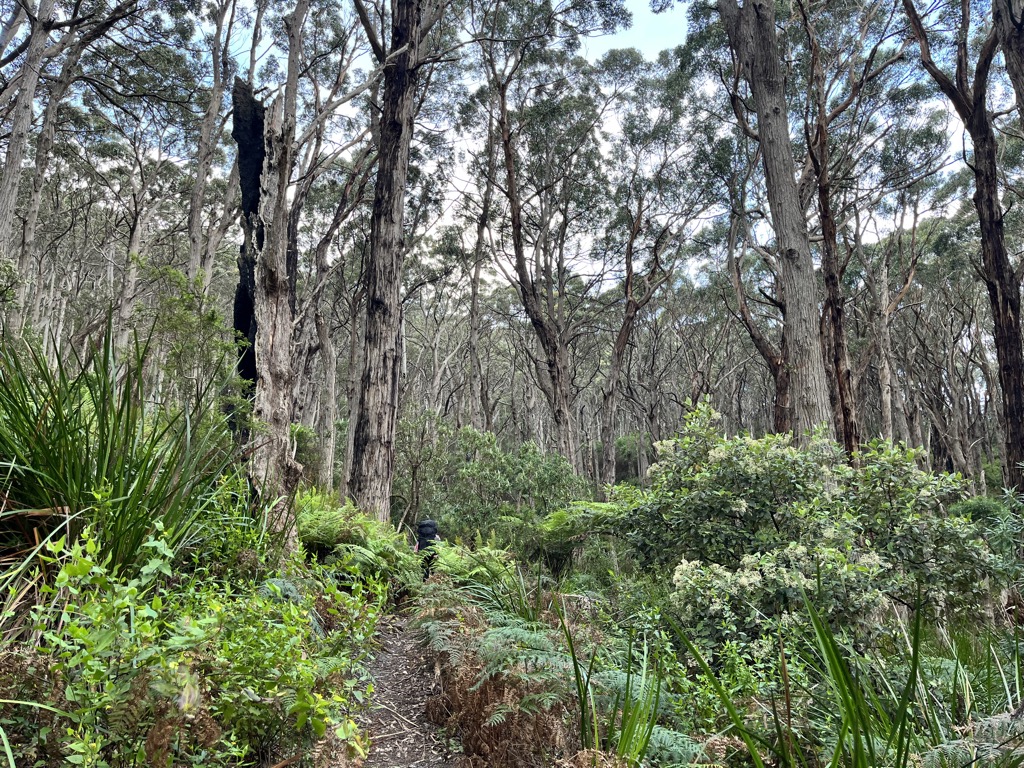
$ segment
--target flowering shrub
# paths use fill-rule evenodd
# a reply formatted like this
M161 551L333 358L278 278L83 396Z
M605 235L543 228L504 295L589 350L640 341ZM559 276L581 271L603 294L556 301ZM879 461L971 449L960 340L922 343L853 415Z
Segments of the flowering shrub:
M850 623L875 613L883 606L884 594L879 585L884 569L882 560L871 551L851 559L842 549L824 545L810 548L803 544L791 543L782 548L768 552L744 555L735 571L717 564L683 559L674 571L672 600L686 625L696 627L708 638L729 637L736 640L753 641L764 631L769 623L784 627L806 618L801 608L803 594L813 595L816 607L827 612L834 619Z
M717 414L703 404L689 416L679 437L658 445L660 460L651 470L652 490L633 496L618 518L619 531L646 565L673 567L671 602L686 625L711 644L732 640L750 642L806 615L801 606L806 594L820 614L837 625L869 631L889 600L948 616L978 608L1008 577L1006 561L988 545L978 523L948 510L964 496L964 482L958 475L924 472L917 465L915 452L880 441L866 445L851 463L843 461L839 445L819 439L806 448L795 447L788 436L723 438L716 429Z

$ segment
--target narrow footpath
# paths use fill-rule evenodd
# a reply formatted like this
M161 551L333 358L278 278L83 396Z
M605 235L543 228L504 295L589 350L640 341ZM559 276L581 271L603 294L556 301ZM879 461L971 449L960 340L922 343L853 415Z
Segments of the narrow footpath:
M381 647L368 667L374 686L369 710L359 718L361 727L370 735L371 747L364 768L437 768L454 765L451 750L444 734L426 720L426 699L441 691L432 666L417 643L413 631L407 628L407 617L391 616L382 622L379 629Z

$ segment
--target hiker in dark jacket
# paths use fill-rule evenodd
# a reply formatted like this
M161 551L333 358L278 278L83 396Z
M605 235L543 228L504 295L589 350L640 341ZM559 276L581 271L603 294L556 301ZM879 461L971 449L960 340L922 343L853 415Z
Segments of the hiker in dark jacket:
M428 519L420 522L417 527L417 538L416 551L421 553L424 576L424 582L429 578L432 566L436 557L436 551L433 550L433 545L436 541L440 541L437 524L435 521Z

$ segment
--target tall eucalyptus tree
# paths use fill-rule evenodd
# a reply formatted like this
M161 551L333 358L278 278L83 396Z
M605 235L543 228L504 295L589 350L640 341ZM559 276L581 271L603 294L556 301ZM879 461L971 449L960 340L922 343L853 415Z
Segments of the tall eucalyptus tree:
M497 172L507 221L498 231L502 238L496 246L506 251L511 268L502 268L519 295L541 351L536 366L537 379L552 414L556 449L579 470L583 467L573 410L574 394L569 346L580 331L573 314L573 251L582 228L592 228L603 191L601 151L598 132L614 94L602 92L593 68L574 54L580 36L602 29L612 30L626 18L620 3L561 3L539 5L526 2L510 4L496 2L473 5L470 16L481 75L492 103L501 161Z
M776 24L775 0L718 0L717 6L734 56L735 77L743 79L749 87L756 119L756 136L763 166L772 225L775 237L779 284L785 306L784 317L787 367L791 385L792 429L800 441L813 429L824 425L828 432L834 434L829 397L819 338L818 292L805 209L797 182L789 116L785 64Z
M975 17L973 3L964 3L941 19L922 14L914 0L902 0L911 30L918 44L922 67L955 111L971 141L973 153L969 164L974 176L974 203L980 230L982 273L988 293L994 330L993 334L1002 397L1004 482L1009 487L1024 488L1024 332L1021 325L1021 303L1020 276L1011 261L1006 242L1003 204L1000 198L1000 167L995 117L991 109L993 68L1000 45L1000 30L1005 28L1005 16L998 25L983 17L979 20ZM955 71L947 72L934 54L939 47L951 50ZM1015 60L1012 40L1008 60ZM980 48L974 45L974 35L980 35Z

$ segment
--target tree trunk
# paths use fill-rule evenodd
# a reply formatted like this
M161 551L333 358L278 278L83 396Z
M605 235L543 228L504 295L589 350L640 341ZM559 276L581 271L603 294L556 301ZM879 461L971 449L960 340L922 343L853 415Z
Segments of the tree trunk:
M794 431L792 398L791 371L786 362L789 354L787 329L783 327L780 349L779 362L772 370L775 386L775 391L773 405L773 431L777 434L784 434Z
M1024 346L1020 318L1020 286L1006 250L1003 223L1003 214L999 200L995 137L986 114L985 121L975 120L971 132L974 145L974 168L976 188L973 198L979 217L984 271L994 324L994 337L1003 404L1004 428L1004 482L1008 488L1024 488L1024 471L1021 466L1024 461Z
M362 346L358 343L364 325L359 301L354 301L349 331L346 401L347 423L344 466L342 473L342 485L340 490L342 498L348 498L352 496L351 488L354 448L355 424L358 419L359 403L359 388L361 379L362 361L361 356Z
M618 401L618 389L627 347L632 334L638 312L648 305L660 288L667 282L670 274L661 268L659 247L654 245L653 262L646 276L644 293L638 297L634 292L635 286L634 256L636 246L647 212L642 195L635 211L629 211L631 223L625 249L625 278L624 283L625 305L622 320L613 345L607 373L602 392L602 404L600 418L600 438L602 449L599 480L603 486L612 486L615 481L616 457L615 429Z
M265 156L260 185L260 216L264 229L263 245L256 252L254 310L258 323L255 346L257 377L254 401L254 419L267 426L265 433L254 435L251 441L251 478L265 505L272 503L267 528L280 539L286 552L296 545L296 535L290 511L292 494L301 476L301 467L291 458L290 437L293 375L294 280L289 268L289 220L291 207L288 195L294 158L295 123L302 28L310 0L299 0L285 21L289 42L288 75L283 96L273 101L264 129Z
M318 307L314 317L320 346L320 357L324 370L324 377L321 389L321 402L318 417L318 434L320 442L321 458L318 484L324 490L334 490L334 467L336 451L337 389L337 363L334 344L326 319Z
M545 347L549 355L548 370L552 380L554 426L557 451L568 460L576 472L582 474L581 459L575 422L572 411L571 380L567 350L563 341L557 338L549 339Z
M627 329L625 321L620 329L614 344L602 393L602 399L600 429L600 439L602 447L600 470L600 482L602 486L614 485L616 478L616 458L615 425L618 401L618 384L620 379L625 350L632 327L631 318Z
M505 194L509 204L510 226L513 245L517 289L543 352L545 368L537 373L553 416L556 450L576 468L580 468L579 455L571 411L570 377L568 363L568 352L555 321L545 314L539 287L527 263L523 225L522 202L519 197L519 183L506 93L508 82L499 87L499 108L498 121L506 181Z
M879 355L878 370L880 393L881 433L883 438L890 441L894 441L894 433L892 372L890 360L891 356L890 348L891 344L887 320L883 316L878 323L878 339Z
M980 109L976 112L971 136L975 146L975 166L976 190L974 201L979 214L987 287L995 323L995 341L1002 396L1002 413L1005 432L1004 482L1007 487L1020 489L1024 483L1024 471L1020 466L1024 459L1024 364L1020 310L1020 284L1007 255L1003 230L1003 217L998 195L998 171L996 163L996 142L983 100ZM993 0L992 6L995 28L1014 90L1020 119L1024 122L1024 4L1019 0Z
M29 134L33 117L33 106L41 73L43 56L53 23L54 0L40 0L37 11L31 21L30 38L21 69L21 81L16 99L3 172L0 176L0 257L16 263L14 223L15 209L23 162L28 146Z
M480 316L479 295L482 265L482 260L478 259L473 266L470 303L468 348L469 362L469 401L470 423L473 429L480 431L484 429L486 421L486 393L484 389L481 361L479 351L481 321Z
M221 111L221 103L224 91L224 67L223 46L227 17L233 6L233 0L226 0L215 10L215 25L211 50L211 66L213 80L209 95L210 99L203 117L196 150L197 154L196 175L189 201L187 225L189 244L189 257L188 276L190 280L196 280L203 273L203 292L208 293L211 279L212 253L207 244L203 223L203 209L210 173L217 150Z
M850 364L844 314L845 299L842 294L841 282L843 268L839 261L836 223L831 204L831 184L829 166L828 136L823 120L819 117L815 146L812 150L815 162L819 216L822 233L822 270L825 287L825 300L823 310L823 338L826 355L835 384L834 427L847 455L851 456L860 447L861 437Z
M50 81L39 133L36 141L32 185L26 211L23 240L18 259L19 288L17 305L12 316L12 325L17 333L21 331L28 320L25 311L27 305L31 280L28 273L40 257L37 251L36 236L44 188L52 154L58 113L69 88L79 74L79 63L87 48L104 35L118 22L132 15L137 9L136 0L125 0L110 10L106 16L79 33L78 39L66 52L59 74Z
M832 435L828 390L819 337L818 295L807 225L796 182L785 90L785 79L775 27L775 9L773 0L747 0L741 7L736 0L718 0L718 7L732 48L752 92L772 222L777 244L780 288L786 308L784 323L789 348L783 364L789 369L792 411L792 428L798 442L805 442L810 431L822 425Z
M1024 0L992 0L992 9L994 25L1004 57L1006 69L1014 89L1017 107L1020 118L1024 123Z
M974 204L979 217L984 278L989 297L994 326L994 338L1003 403L1004 431L1003 469L1005 486L1012 488L1024 488L1024 368L1024 337L1021 330L1019 281L1007 253L1000 200L996 141L991 116L987 109L988 78L1007 21L1005 17L989 32L981 45L973 72L968 72L969 4L962 6L957 48L955 77L951 79L932 59L927 32L912 0L902 0L920 49L922 65L950 101L971 137L974 148L973 169L975 180ZM1019 52L1011 39L1009 59Z
M470 368L469 373L469 405L471 426L478 431L483 430L486 422L487 397L484 389L482 368L479 351L480 329L481 322L479 302L480 285L486 232L489 221L493 187L493 179L496 165L493 127L489 121L487 147L487 165L484 190L479 217L477 221L470 303L468 348Z
M12 321L15 331L21 333L27 320L25 309L28 301L30 281L28 273L38 258L36 242L36 235L46 176L50 161L55 134L57 113L61 102L72 81L78 58L72 51L62 67L59 77L53 82L43 116L35 151L35 166L25 220L24 238L18 260L19 285L17 306Z
M117 320L115 330L117 337L117 345L122 349L126 348L130 342L134 325L132 321L135 308L135 300L137 292L138 270L142 255L143 243L148 217L144 207L149 185L144 181L133 191L134 217L131 225L117 308Z
M416 85L421 22L421 3L417 0L394 0L393 6L390 54L386 61L380 123L378 166L370 232L370 252L366 272L367 305L363 368L353 446L352 493L359 507L383 522L390 522L390 501L394 467L398 391L401 359L401 312L400 290L405 251L403 223L410 148L414 124Z
M242 344L239 349L238 374L245 388L243 396L252 397L257 379L255 344L258 326L254 308L256 255L264 244L264 229L260 214L260 179L266 153L264 144L265 106L255 98L251 85L236 77L232 91L233 113L232 136L238 145L238 165L241 200L241 219L243 239L238 260L239 281L234 296L233 325L236 336ZM232 424L240 443L247 444L249 435L247 427L233 419Z
M773 403L773 431L778 434L784 434L791 431L790 373L786 363L788 353L787 334L784 322L778 350L776 349L758 326L749 307L742 279L742 267L737 250L741 247L739 235L741 222L738 216L734 216L730 226L727 251L727 264L736 297L739 316L758 352L767 366L775 384ZM742 193L739 199L737 208L746 208ZM782 313L785 318L785 308L783 304Z

